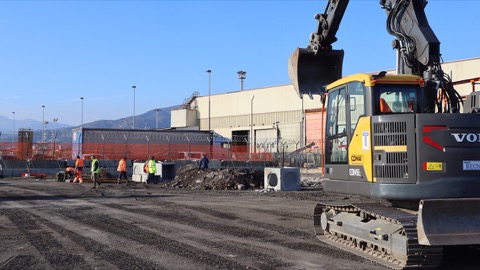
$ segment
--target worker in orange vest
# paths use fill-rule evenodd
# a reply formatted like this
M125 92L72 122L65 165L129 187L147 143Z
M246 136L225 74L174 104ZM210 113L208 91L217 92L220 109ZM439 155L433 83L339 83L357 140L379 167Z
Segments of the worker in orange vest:
M74 173L75 171L76 175L73 182L76 183L78 180L81 185L83 183L82 172L84 168L84 163L83 158L82 160L78 154L76 160L75 164L75 168Z
M126 157L123 157L119 162L117 170L118 171L118 175L117 184L121 184L121 179L124 178L126 182L127 183L128 183L127 174L127 168L126 161Z
M67 167L65 170L69 180L73 178L74 174L75 174L74 169L73 167Z

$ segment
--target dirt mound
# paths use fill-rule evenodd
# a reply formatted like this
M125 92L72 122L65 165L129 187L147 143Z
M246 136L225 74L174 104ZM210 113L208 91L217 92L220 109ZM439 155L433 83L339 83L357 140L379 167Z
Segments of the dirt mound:
M165 184L166 187L177 188L202 189L207 190L231 190L254 189L259 189L263 188L264 176L264 172L262 171L247 169L226 168L218 169L213 169L199 170L197 165L190 164L180 168L174 180Z

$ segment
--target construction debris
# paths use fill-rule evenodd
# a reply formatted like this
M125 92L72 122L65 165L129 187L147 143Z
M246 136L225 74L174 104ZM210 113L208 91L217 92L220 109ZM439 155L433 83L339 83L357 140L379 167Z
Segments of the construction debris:
M207 190L246 190L259 189L263 188L264 176L264 172L262 171L251 169L241 169L231 168L213 169L199 170L197 165L190 164L180 168L178 171L176 176L173 181L164 184L166 187L175 188L202 189Z
M226 168L199 170L198 165L192 164L181 167L177 172L176 176L173 181L161 183L168 188L178 188L208 190L255 190L264 189L264 170L237 168ZM323 179L318 175L306 175L302 177L301 189L321 189L322 187L321 180Z

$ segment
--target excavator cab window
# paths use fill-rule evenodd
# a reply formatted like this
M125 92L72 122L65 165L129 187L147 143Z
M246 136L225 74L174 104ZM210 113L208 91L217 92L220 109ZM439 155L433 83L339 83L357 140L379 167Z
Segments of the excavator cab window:
M350 110L349 120L351 128L349 134L353 134L356 127L358 121L360 117L365 115L365 87L363 83L356 81L348 83L348 94L350 102L349 106Z
M398 114L413 113L420 112L420 94L419 96L420 87L413 85L386 85L379 85L375 86L374 93L375 104L377 104L375 111L377 115L386 114Z
M328 94L327 116L326 135L326 148L325 159L327 163L347 163L347 127L346 100L347 100L345 87L334 91Z
M365 87L363 83L358 81L354 81L332 90L328 92L326 133L325 140L325 160L327 164L348 164L348 145L360 117L365 115Z

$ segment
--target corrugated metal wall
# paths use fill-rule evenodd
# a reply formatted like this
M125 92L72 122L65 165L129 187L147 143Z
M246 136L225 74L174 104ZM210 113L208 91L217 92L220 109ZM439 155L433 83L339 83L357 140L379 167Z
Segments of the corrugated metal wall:
M326 120L325 117L326 114L322 114L322 110L310 110L305 113L306 119L306 144L314 142L316 147L322 149L323 139L324 133L324 129L323 127Z
M197 111L198 110L188 109L180 109L178 110L172 110L171 113L171 126L172 128L176 128L189 127L198 126Z
M472 85L468 80L480 77L480 58L472 58L472 59L457 61L447 62L442 64L442 68L447 75L451 76L453 82L462 81L466 80L466 82L461 84L455 85L456 90L459 92L461 96L468 95L472 90ZM477 87L476 91L480 91L480 87Z
M302 99L297 94L291 85L278 86L212 95L210 96L211 106L210 118L211 128L215 130L241 128L250 128L250 118L253 111L253 123L255 127L264 126L269 126L275 122L286 123L299 122L301 118ZM198 116L200 120L200 130L208 129L208 96L197 97L198 111ZM317 95L313 100L305 97L303 103L305 109L317 108L321 107L320 99ZM230 136L227 134L221 134L225 136Z

